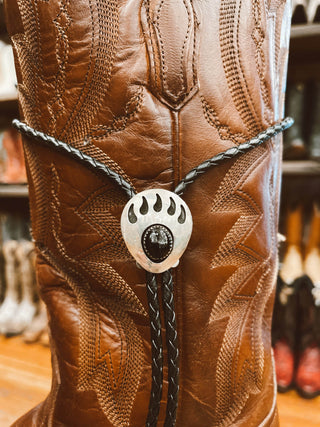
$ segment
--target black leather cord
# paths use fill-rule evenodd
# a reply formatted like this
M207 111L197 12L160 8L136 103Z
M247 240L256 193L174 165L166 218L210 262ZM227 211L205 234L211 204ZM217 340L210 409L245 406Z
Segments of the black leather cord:
M168 353L168 392L165 427L171 427L175 426L177 408L178 404L179 382L179 353L173 292L173 283L172 276L170 271L165 271L162 276L162 285L163 305L165 321L167 349ZM199 176L212 167L217 165L226 160L247 152L265 142L279 133L292 126L293 122L292 118L287 118L282 121L270 127L258 135L247 142L229 149L209 159L190 171L180 182L174 191L177 195L181 196L189 185Z
M12 123L13 126L23 134L36 140L41 141L50 147L68 155L84 164L91 169L95 171L98 171L109 178L122 188L125 191L129 198L131 198L136 194L133 188L123 177L107 166L68 144L34 129L16 119Z
M165 427L171 427L175 426L178 402L179 384L179 354L173 291L173 279L169 270L162 274L162 301L164 313L168 354L168 392ZM162 345L160 312L156 274L146 272L147 293L149 309L151 338L152 364L152 385L146 427L156 427L159 413L162 394L163 374L163 350ZM294 121L289 117L270 127L255 137L244 143L229 149L205 161L190 171L178 184L174 191L177 195L181 196L189 185L194 182L196 178L212 167L217 165L224 161L245 153L265 142L279 133L291 127ZM65 153L84 164L91 169L98 171L115 182L125 191L129 198L135 195L133 187L120 175L102 163L87 155L81 151L65 143L36 130L15 119L12 125L22 133L35 139L39 140L61 152Z
M170 269L162 274L162 299L164 314L166 333L167 354L168 362L168 391L166 413L166 417L164 425L166 427L171 427L175 425L178 402L179 384L179 350L175 308L174 303L173 280Z
M258 146L280 133L292 126L294 122L293 118L288 117L280 122L268 128L255 137L246 142L241 144L237 146L232 147L227 150L216 155L210 159L205 161L193 169L183 178L177 186L174 191L177 195L181 196L185 191L188 185L194 182L197 177L205 172L212 167L217 165L226 160L233 158L238 155L243 154L252 149Z
M146 271L146 279L148 303L149 307L150 325L151 340L152 362L152 384L146 427L156 427L159 413L162 394L163 376L163 351L161 333L161 323L159 302L158 293L158 288L155 274Z
M197 177L206 172L210 168L219 164L223 161L233 158L250 150L258 146L292 126L294 122L293 118L288 117L263 131L257 136L242 144L232 147L225 151L203 162L189 172L180 182L177 186L174 191L177 195L181 196L189 185L194 182ZM48 145L53 147L59 151L67 153L72 157L87 165L91 169L97 170L118 184L127 194L129 198L133 197L135 194L133 187L120 175L102 163L87 155L81 151L65 143L32 128L16 119L12 123L15 128L25 135L42 141Z
M154 274L146 272L147 280L147 292L150 321L152 361L152 388L150 397L149 408L146 424L147 427L156 427L158 418L162 393L163 377L163 350L161 334L161 326L160 311L156 278ZM12 124L17 129L23 134L33 138L37 141L41 141L50 147L62 152L79 161L94 171L98 171L112 180L124 190L129 198L132 198L135 194L133 187L120 175L102 163L87 155L81 151L65 143L36 130L15 119Z

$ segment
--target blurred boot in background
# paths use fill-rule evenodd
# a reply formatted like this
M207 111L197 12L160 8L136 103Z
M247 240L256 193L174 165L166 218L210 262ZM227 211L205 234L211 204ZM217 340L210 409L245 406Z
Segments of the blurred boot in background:
M0 40L0 100L17 99L17 83L15 70L13 53L11 45L7 44Z
M26 183L26 174L22 143L21 136L16 130L11 128L3 133L3 137L2 141L3 147L6 151L6 155L5 168L3 176L1 177L1 181L7 183Z
M28 327L24 332L22 337L24 341L29 344L33 343L38 342L42 343L43 338L48 344L47 333L47 325L48 321L47 318L47 314L45 305L41 299L39 302L38 312L31 323Z
M294 118L295 122L291 128L284 134L284 151L283 158L287 160L305 159L307 156L307 152L303 130L304 130L304 109L306 88L305 84L300 82L301 83L292 83L288 84L286 106L286 115Z
M320 159L320 81L313 83L313 94L314 100L313 107L311 111L311 123L309 143L310 157L316 159Z
M286 225L286 235L287 239L285 255L280 271L278 280L274 311L273 315L272 334L278 389L281 393L288 390L292 387L294 379L296 336L297 322L296 318L297 302L297 294L296 290L299 279L303 274L302 242L303 222L303 215L302 204L289 209L287 214Z
M307 14L308 22L311 23L315 23L320 22L320 0L309 0L309 3L307 9Z
M292 3L292 24L302 24L307 22L307 13L308 1L306 0L293 0Z
M295 280L304 274L303 265L302 245L303 231L303 208L301 204L290 208L287 214L286 225L286 248L284 258L280 270L280 275L283 281L288 284L292 284Z
M305 273L309 276L315 287L320 289L320 209L319 205L315 203L313 207L313 214L311 219L310 228L305 254L304 269Z
M273 318L272 327L272 343L274 351L274 355L276 364L276 373L278 389L279 392L285 392L292 388L294 379L295 359L297 320L296 314L297 310L297 303L296 280L291 284L285 283L280 276L278 278Z
M18 263L18 273L20 277L21 289L21 302L14 317L7 323L6 330L6 336L8 337L21 334L31 323L37 310L35 299L35 271L34 264L35 266L34 244L30 241L23 240L17 243L16 256Z
M313 284L308 276L305 276L305 280L300 282L298 294L299 304L299 308L298 312L299 322L298 336L299 340L298 346L299 356L295 379L296 388L300 395L306 398L314 398L320 394L320 304L319 291L316 297Z
M3 254L5 262L5 274L6 288L5 297L0 309L0 334L6 334L7 330L8 323L13 319L17 311L19 305L20 297L20 286L19 279L17 273L17 265L16 252L18 245L17 240L8 240L3 242Z
M4 216L2 215L0 215L0 304L2 303L5 295L5 286L4 267L4 260L2 248L2 243L3 239L2 238L1 225L4 220Z
M301 282L299 292L299 329L298 333L299 341L299 361L296 376L296 384L299 392L303 397L312 398L320 394L320 213L319 206L314 204L306 250L304 269L307 276L304 281Z

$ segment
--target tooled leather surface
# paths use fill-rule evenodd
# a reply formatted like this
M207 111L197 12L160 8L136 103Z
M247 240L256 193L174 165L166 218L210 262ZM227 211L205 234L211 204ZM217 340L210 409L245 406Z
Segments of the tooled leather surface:
M185 173L205 159L253 136L281 117L287 56L290 7L285 1L239 0L226 1L174 0L6 0L5 5L8 27L15 50L20 104L24 119L29 125L66 141L115 169L129 180L138 191L152 187L172 188ZM151 383L151 352L144 273L136 268L122 241L119 222L126 196L110 182L105 182L81 165L30 140L25 140L25 151L28 167L33 235L38 246L38 280L49 314L54 362L52 390L47 400L15 423L19 426L61 425L72 426L140 426L145 424ZM272 142L206 173L189 188L184 197L194 217L194 232L188 248L174 277L181 364L181 374L177 426L238 426L277 425L270 331L276 264L276 231L279 191L280 136ZM165 404L163 399L158 425L163 424Z
M144 0L142 4L141 14L142 20L142 26L145 37L145 42L147 47L149 60L150 86L153 90L154 94L171 108L179 110L194 94L198 89L197 69L198 51L198 33L199 23L196 12L193 6L193 2L189 0Z

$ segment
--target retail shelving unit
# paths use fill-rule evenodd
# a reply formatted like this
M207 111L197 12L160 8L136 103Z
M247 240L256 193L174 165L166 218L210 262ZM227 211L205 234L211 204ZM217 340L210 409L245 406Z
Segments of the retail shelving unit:
M292 26L291 33L291 39L302 38L310 37L315 36L320 36L320 24L305 24L301 25L296 25Z
M26 184L0 184L0 198L5 198L10 197L15 198L28 197L28 185Z
M0 215L3 213L14 213L19 212L25 217L29 217L28 196L28 188L27 184L4 184L0 183ZM0 129L4 129L10 125L13 119L19 116L18 102L16 97L0 97ZM10 42L5 31L4 21L3 6L2 2L0 2L0 39L6 42Z
M320 23L316 24L304 24L292 26L290 48L288 75L288 81L306 81L319 79L320 71ZM283 172L284 178L309 176L320 177L320 161L312 160L299 160L295 161L283 161Z
M283 161L282 171L284 176L291 176L295 175L302 176L315 176L319 175L320 177L320 162L312 160L298 160L294 161Z
M319 80L320 72L320 23L316 24L304 24L292 26L291 34L290 49L288 72L288 82L306 82ZM312 159L309 160L283 161L283 182L281 203L284 208L287 201L291 201L300 197L306 204L311 206L311 198L320 200L320 161Z

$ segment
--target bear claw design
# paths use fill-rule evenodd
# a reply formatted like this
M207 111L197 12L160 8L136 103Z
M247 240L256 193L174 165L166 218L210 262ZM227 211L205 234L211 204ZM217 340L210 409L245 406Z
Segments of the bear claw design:
M122 213L121 220L121 229L124 240L130 253L134 257L138 264L146 270L155 273L160 273L178 265L179 260L186 248L190 239L192 230L192 218L190 210L184 201L174 193L161 189L144 190L129 200Z

